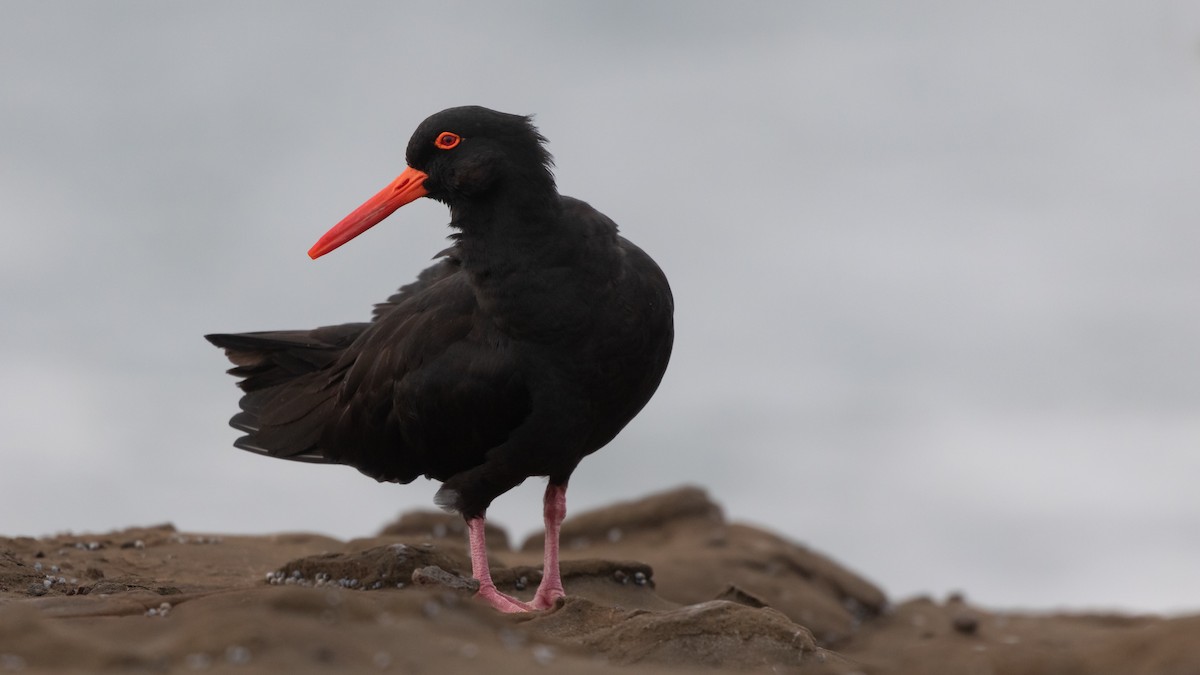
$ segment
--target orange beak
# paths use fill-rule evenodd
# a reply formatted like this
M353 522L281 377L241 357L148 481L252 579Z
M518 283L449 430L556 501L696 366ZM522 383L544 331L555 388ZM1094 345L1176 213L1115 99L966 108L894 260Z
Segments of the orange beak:
M310 258L315 259L341 246L380 222L400 207L428 194L423 184L428 174L409 167L387 187L364 203L321 237L308 252Z

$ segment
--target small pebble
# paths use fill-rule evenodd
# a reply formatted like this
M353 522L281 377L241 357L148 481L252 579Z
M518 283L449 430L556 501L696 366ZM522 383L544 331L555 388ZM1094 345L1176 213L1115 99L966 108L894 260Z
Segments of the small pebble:
M532 653L534 660L540 665L544 666L550 664L555 659L555 652L553 648L547 645L535 645L533 648Z
M235 665L245 665L251 662L251 653L249 649L243 646L237 645L232 645L225 650L225 658L228 663Z
M510 651L518 649L524 645L526 641L526 636L510 629L505 628L499 632L499 637L503 645Z
M197 536L190 536L179 534L171 536L168 540L170 543L187 544L218 544L223 541L221 537Z
M185 657L184 662L187 667L193 670L206 670L212 666L212 659L207 653L192 653Z
M967 635L973 635L978 631L979 621L977 617L967 614L961 614L954 617L952 621L952 626L958 632Z
M622 570L617 569L613 574L614 580L622 584L628 584L629 580L628 574Z
M472 578L465 578L435 566L427 566L413 571L411 580L415 585L427 587L438 587L445 589L466 591L473 594L479 590L479 582Z
M634 574L633 580L635 584L640 586L647 584L647 577L643 572L639 571Z
M527 576L521 576L516 580L514 585L516 590L521 591L526 589L528 584L528 580Z

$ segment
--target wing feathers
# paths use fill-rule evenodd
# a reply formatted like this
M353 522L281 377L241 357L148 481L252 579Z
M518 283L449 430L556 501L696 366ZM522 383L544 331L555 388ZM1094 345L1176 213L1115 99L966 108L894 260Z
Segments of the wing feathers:
M375 309L372 322L323 327L309 331L271 331L205 336L225 351L245 393L230 425L246 433L235 446L259 454L298 460L349 464L378 479L407 482L422 474L442 479L473 466L523 422L531 406L524 383L499 331L480 313L475 294L454 257L442 259Z

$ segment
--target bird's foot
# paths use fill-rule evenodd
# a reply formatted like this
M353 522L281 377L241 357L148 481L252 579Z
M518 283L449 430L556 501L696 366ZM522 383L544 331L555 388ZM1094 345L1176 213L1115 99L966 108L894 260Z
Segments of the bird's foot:
M560 586L556 589L547 589L539 588L531 603L532 608L539 610L543 610L553 608L559 598L565 597L565 593Z
M505 613L523 613L535 611L542 608L524 602L501 592L492 584L482 584L475 596L486 601L496 610Z

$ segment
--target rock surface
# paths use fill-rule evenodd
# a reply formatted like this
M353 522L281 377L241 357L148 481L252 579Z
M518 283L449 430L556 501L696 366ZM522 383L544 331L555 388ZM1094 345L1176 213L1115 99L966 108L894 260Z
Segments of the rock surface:
M371 672L624 673L762 672L805 673L1200 674L1200 616L1178 618L998 613L970 605L959 596L940 603L918 597L893 606L875 585L809 548L756 528L725 521L720 508L699 488L680 489L572 517L563 527L565 599L549 611L523 616L501 615L471 598L475 590L461 529L437 513L408 514L380 536L344 542L319 535L218 536L180 533L168 524L97 535L63 535L41 539L0 537L0 672L116 671L282 673L332 668ZM528 600L540 578L540 536L525 543L520 551L505 551L506 534L497 528L493 575L501 589Z

